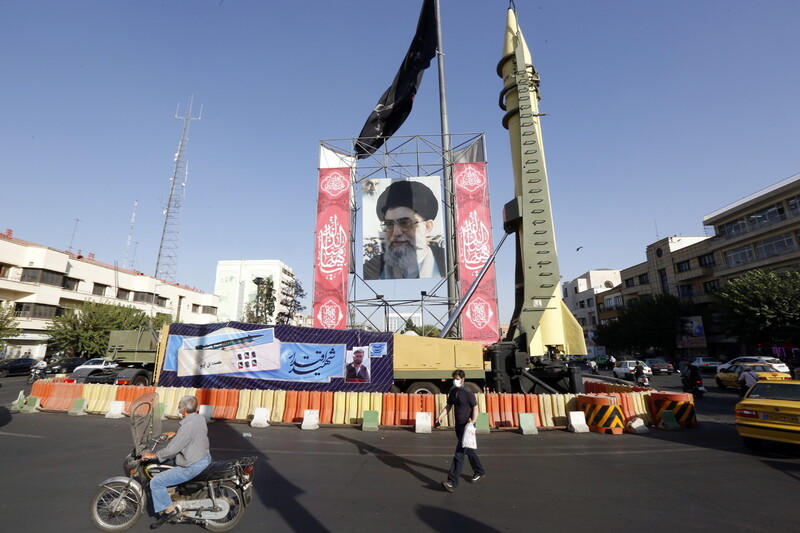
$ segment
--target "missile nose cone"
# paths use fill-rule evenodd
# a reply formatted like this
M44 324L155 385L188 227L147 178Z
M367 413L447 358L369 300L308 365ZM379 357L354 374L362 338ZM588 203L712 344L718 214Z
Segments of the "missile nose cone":
M513 53L515 49L518 30L518 24L516 15L513 9L508 9L507 14L506 30L505 31L502 56L506 56Z

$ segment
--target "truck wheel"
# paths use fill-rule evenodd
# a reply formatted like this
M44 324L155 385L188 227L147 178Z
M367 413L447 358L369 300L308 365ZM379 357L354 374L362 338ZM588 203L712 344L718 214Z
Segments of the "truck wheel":
M427 382L415 382L407 388L406 392L409 394L437 394L441 392L433 383Z
M470 382L466 382L464 385L464 389L468 390L474 393L475 394L483 393L483 391L480 386L474 383Z
M400 393L402 392L400 388L396 385L393 384L390 388L390 391L388 392L395 394Z
M131 384L134 386L148 386L150 385L149 381L147 377L142 375L138 375L140 376L135 377Z

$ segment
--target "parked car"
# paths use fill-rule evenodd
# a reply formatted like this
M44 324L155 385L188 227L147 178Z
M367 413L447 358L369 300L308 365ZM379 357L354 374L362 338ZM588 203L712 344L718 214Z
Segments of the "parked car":
M53 361L48 365L47 372L50 373L69 373L74 371L78 367L86 362L85 358L77 357L72 357L68 358L61 358Z
M94 358L96 359L91 359L76 367L73 372L84 369L91 370L95 370L100 371L106 369L114 368L117 366L117 362L110 361L100 358Z
M620 379L624 379L633 380L633 371L638 361L625 360L623 361L618 361L612 371L613 376ZM651 368L646 364L642 362L645 376L652 376L653 373Z
M16 374L26 374L30 372L31 367L39 361L36 359L25 357L23 358L9 358L0 360L0 377L4 377Z
M654 358L650 359L646 359L644 362L652 369L653 374L658 374L667 373L665 374L670 375L675 371L673 365L667 361L663 359L659 358Z
M735 423L737 431L748 447L756 447L762 440L775 441L794 444L800 444L800 381L794 380L782 381L760 381L751 387L744 398L735 407Z
M771 366L766 365L747 363L749 364L735 365L730 367L722 371L717 372L715 379L719 388L723 389L727 387L739 388L738 379L742 372L748 369L754 370L758 376L759 381L774 381L791 380L792 376L789 373L775 372Z
M717 367L721 364L719 360L711 357L695 357L692 361L697 368L702 372L706 372L713 373L717 371Z
M741 356L733 359L725 363L718 365L717 372L725 370L731 366L736 365L749 363L762 364L771 366L775 371L788 373L790 370L788 366L779 359L775 357L751 356Z

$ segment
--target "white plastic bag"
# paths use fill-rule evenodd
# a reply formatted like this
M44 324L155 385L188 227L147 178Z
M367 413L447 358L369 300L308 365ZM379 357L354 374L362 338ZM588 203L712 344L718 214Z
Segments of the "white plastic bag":
M465 448L477 449L476 429L474 423L467 423L464 432L462 440L462 446Z

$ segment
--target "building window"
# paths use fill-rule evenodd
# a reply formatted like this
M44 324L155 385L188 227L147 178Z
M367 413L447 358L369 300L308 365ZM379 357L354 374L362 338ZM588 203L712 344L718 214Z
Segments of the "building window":
M777 223L786 218L784 208L781 203L777 203L753 213L748 216L751 229L755 230L761 228Z
M746 245L730 250L724 252L725 262L728 267L733 267L753 262L755 258L752 247L750 245Z
M63 281L62 288L73 291L77 291L80 280L73 278L68 277L64 276Z
M790 212L792 216L800 216L800 194L789 199L787 202Z
M594 307L594 300L593 298L589 298L588 300L587 298L587 306L590 308Z
M0 264L0 278L8 278L10 274L11 270L11 265L5 264Z
M649 284L649 276L648 272L640 275L639 274L638 281L640 285L645 285Z
M62 287L64 275L54 271L32 268L23 268L21 277L21 281L28 282L38 283L60 287Z
M565 287L563 290L563 299L567 299L568 295L568 289Z
M669 294L669 282L667 274L666 269L659 269L658 273L659 275L662 293L665 294Z
M597 325L597 317L593 315L590 318L592 327Z
M93 289L92 291L93 295L104 296L105 292L108 287L109 286L97 283L93 283Z
M217 308L213 306L202 306L202 312L203 314L216 315L217 313Z
M17 316L27 318L51 319L61 314L60 309L56 306L31 303L16 303L15 310Z
M578 320L580 325L582 326L586 326L586 318L584 317L580 317Z
M716 292L719 290L720 286L719 279L708 281L703 283L703 288L705 293L708 294Z
M680 262L676 264L677 270L679 272L685 272L690 270L691 268L690 262L689 260L685 260Z
M634 286L634 280L633 278L629 278L624 281L626 289Z
M709 253L698 257L698 262L701 267L711 267L715 266L715 261L713 253Z
M200 313L201 306L198 304L192 304L192 312L195 313Z
M585 302L585 300L581 300L580 302L579 300L579 306L580 308L584 308L586 307Z
M678 288L679 297L683 298L687 298L692 296L693 294L691 285L679 285Z
M718 235L727 238L732 238L747 232L747 226L744 217L741 217L735 221L723 224L718 227Z
M759 260L768 259L766 258L787 254L797 249L793 242L790 233L785 233L778 235L756 242L755 247L756 255Z
M131 291L126 289L119 288L117 291L117 299L125 300L129 300Z

